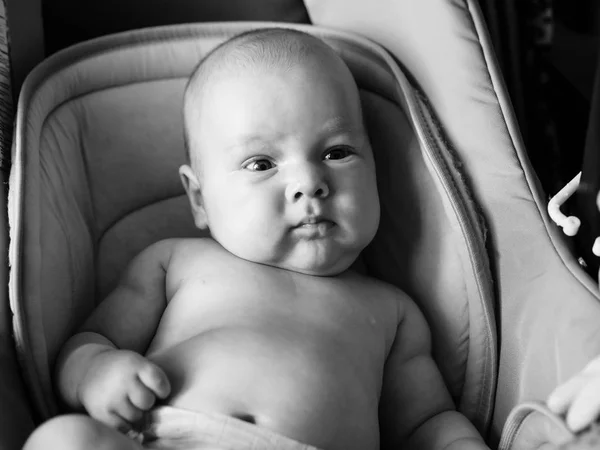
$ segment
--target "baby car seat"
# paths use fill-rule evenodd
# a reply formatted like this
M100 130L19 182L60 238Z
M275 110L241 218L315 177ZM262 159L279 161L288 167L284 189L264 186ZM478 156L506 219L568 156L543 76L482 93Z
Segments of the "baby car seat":
M2 347L1 405L15 405L10 416L2 412L13 432L0 436L0 449L17 448L35 424L61 411L51 384L52 367L60 346L111 288L130 258L149 244L165 237L197 236L176 168L184 161L181 107L183 87L196 62L219 43L241 31L264 26L294 26L323 38L344 58L357 80L376 161L382 212L380 231L362 256L369 273L404 288L422 308L433 331L434 355L458 407L495 447L510 411L524 400L543 400L555 385L579 370L600 351L600 310L596 285L579 267L559 232L548 220L543 193L528 161L476 0L305 0L304 5L312 24L301 25L267 22L227 22L163 26L110 35L75 45L48 58L28 76L19 97L9 189L10 261L9 297L18 366L13 361L10 347Z

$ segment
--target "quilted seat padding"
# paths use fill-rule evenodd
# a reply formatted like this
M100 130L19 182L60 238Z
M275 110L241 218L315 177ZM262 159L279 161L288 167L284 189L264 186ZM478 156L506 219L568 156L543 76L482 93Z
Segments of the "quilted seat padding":
M225 23L158 28L117 35L82 44L47 60L27 81L20 101L10 199L12 235L10 288L18 348L30 390L42 415L49 416L58 411L51 383L52 365L60 346L114 283L127 262L145 246L163 237L196 235L176 169L184 160L181 108L183 86L196 63L214 46L233 35L252 27L273 26L269 23ZM482 223L427 103L414 90L392 58L381 47L350 35L307 26L300 28L325 38L346 60L358 82L375 155L382 208L381 229L363 257L370 273L403 287L420 304L432 325L435 356L459 408L484 432L490 419L495 379L496 347L490 277Z

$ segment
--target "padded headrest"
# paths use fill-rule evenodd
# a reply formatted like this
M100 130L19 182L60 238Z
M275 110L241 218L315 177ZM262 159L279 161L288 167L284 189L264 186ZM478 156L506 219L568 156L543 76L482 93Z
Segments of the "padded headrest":
M184 160L181 109L183 87L194 66L210 49L237 33L273 23L226 23L166 27L110 36L76 46L48 59L28 77L20 97L10 189L11 263L10 297L15 317L15 333L28 383L41 413L47 416L57 411L50 378L52 366L60 346L115 283L124 266L139 250L162 237L197 235L176 169ZM324 38L348 63L360 88L366 120L375 155L382 212L380 231L363 256L370 273L399 286L410 294L422 308L432 327L435 357L458 407L484 432L490 419L496 372L496 352L491 281L485 249L484 228L468 190L427 103L415 92L394 60L381 47L356 36L309 26L295 27Z

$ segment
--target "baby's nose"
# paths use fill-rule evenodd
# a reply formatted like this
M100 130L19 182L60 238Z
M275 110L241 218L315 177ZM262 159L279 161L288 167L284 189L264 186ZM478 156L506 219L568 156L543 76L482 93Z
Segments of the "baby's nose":
M317 198L322 199L327 198L330 194L330 188L324 176L316 170L304 171L301 173L297 173L288 186L286 194L288 201L293 202L298 201L303 198Z

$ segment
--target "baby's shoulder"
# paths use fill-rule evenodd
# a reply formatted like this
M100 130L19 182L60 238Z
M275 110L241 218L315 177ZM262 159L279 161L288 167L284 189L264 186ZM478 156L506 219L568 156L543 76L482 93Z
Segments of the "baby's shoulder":
M429 330L419 308L413 299L400 287L376 278L362 276L356 279L360 284L363 290L361 294L374 317L378 317L378 322L383 325L381 329L385 330L387 352L391 351L393 343L400 337L404 346L418 345L422 339L428 340Z
M189 263L204 258L213 258L215 253L217 253L216 244L212 239L206 238L169 238L155 242L144 249L139 253L132 262L133 266L161 265L166 272L179 265Z
M168 253L171 264L186 263L193 261L205 259L213 259L223 253L223 248L212 239L207 237L202 238L171 238L159 241L152 245L160 252Z
M373 297L378 299L379 303L383 303L391 315L393 313L393 319L398 327L402 326L410 328L415 332L429 333L429 327L425 319L421 308L414 299L398 286L378 279L369 277L370 289L375 293Z
M354 273L352 277L355 282L363 286L363 288L371 292L379 298L388 299L391 301L398 302L411 301L409 296L399 287L391 283L372 276L358 273Z
M382 309L397 321L401 320L407 308L410 308L414 303L410 296L399 287L390 283L371 276L359 274L354 274L352 278L351 288L361 292L361 295L370 299L370 304Z

